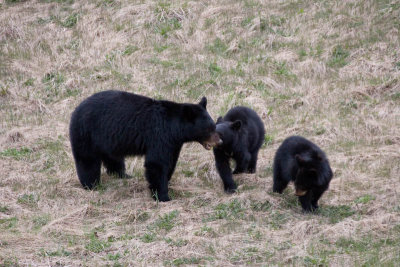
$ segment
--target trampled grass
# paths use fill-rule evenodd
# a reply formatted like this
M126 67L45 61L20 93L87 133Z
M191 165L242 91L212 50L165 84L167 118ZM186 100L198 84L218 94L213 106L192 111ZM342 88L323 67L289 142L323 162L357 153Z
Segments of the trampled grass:
M38 0L0 0L0 266L65 266L175 266L196 265L219 266L241 265L396 266L400 260L400 69L400 4L395 0L337 1L227 1ZM170 187L171 202L159 203L152 199L144 177L143 158L127 158L127 172L134 178L126 180L116 179L103 172L101 185L92 191L83 190L77 178L69 142L68 128L71 112L85 98L96 92L109 89L123 90L161 99L194 103L207 96L209 113L215 119L237 104L255 109L263 119L267 133L259 157L257 174L234 176L240 188L233 196L225 194L214 165L213 154L196 143L184 145ZM319 213L303 214L291 186L281 195L272 193L272 161L276 149L286 137L293 134L304 135L326 151L334 172L330 188L321 198Z

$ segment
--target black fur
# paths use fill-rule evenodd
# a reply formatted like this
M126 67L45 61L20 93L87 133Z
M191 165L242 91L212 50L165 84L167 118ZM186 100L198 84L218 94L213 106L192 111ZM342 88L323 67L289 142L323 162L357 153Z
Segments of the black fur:
M284 141L278 149L275 156L273 170L273 191L281 194L291 180L293 181L297 192L306 192L304 196L299 196L299 200L302 206L303 210L308 212L318 209L318 200L328 188L333 175L329 162L324 152L316 145L310 141L300 136L291 136L284 140Z
M81 184L88 189L92 189L100 180L101 162L106 168L108 173L114 173L121 177L126 177L125 170L124 157L132 155L145 155L145 173L154 197L158 197L159 201L168 201L168 183L174 171L183 143L193 141L206 142L215 131L215 124L206 110L207 101L205 97L197 104L181 104L168 101L159 101L147 97L120 91L104 91L90 96L79 105L72 114L70 125L70 140L77 171Z
M232 178L232 174L229 162L232 157L236 163L236 167L233 174L244 173L255 173L257 162L258 152L264 141L264 137L265 133L264 126L262 121L256 112L247 107L237 106L228 111L224 118L219 117L217 121L217 126L216 130L223 142L220 146L214 147L214 152L217 170L224 184L224 188L226 192L233 192L238 188Z

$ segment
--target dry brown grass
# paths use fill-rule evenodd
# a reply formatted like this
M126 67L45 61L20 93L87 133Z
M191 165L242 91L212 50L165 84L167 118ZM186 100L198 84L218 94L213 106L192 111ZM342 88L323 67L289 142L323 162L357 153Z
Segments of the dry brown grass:
M400 3L391 0L343 1L174 1L52 0L24 1L0 0L0 266L21 265L43 266L68 265L160 266L199 265L227 266L234 265L397 265L400 260L400 48ZM214 166L213 154L196 144L185 144L171 183L173 201L166 203L156 203L151 199L143 173L143 159L137 158L127 159L127 171L135 177L129 180L118 180L103 174L103 183L97 191L84 191L78 182L68 139L68 125L71 112L78 103L93 93L112 88L183 102L196 102L204 95L208 96L210 113L214 119L235 105L244 104L254 108L263 118L268 136L266 144L260 152L257 174L235 176L240 191L233 195L226 195ZM327 153L335 174L329 190L321 199L321 212L314 215L303 214L290 187L282 196L271 193L273 155L282 140L292 134L303 135L320 145Z

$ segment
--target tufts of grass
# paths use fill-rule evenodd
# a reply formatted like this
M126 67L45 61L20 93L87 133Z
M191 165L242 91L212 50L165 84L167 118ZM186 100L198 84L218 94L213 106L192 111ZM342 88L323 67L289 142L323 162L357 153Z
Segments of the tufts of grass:
M27 87L31 87L34 86L35 79L34 78L30 78L26 80L23 84L23 85Z
M214 238L217 237L217 234L212 227L207 227L209 226L205 225L203 226L202 226L200 230L195 232L194 234L197 236L205 236Z
M324 206L319 208L318 212L321 216L326 217L329 219L329 223L334 224L339 222L348 217L352 216L355 212L350 206L344 205L340 205L338 206Z
M156 234L152 232L147 233L143 234L140 238L141 241L145 243L150 243L155 241L156 239Z
M222 219L227 219L231 220L236 219L243 219L245 214L244 213L245 209L242 204L238 199L233 199L231 202L227 203L221 203L214 207L214 213L209 216L208 221L210 221Z
M18 197L17 202L17 203L25 205L29 207L37 207L37 204L40 198L40 196L36 194L23 194L22 196Z
M126 46L122 53L123 56L129 56L135 52L139 50L139 47L138 47L134 45L130 45Z
M178 217L179 213L177 210L172 211L172 212L165 214L157 219L153 224L151 228L158 230L164 230L168 232L169 231L175 226L175 219Z
M229 260L232 264L237 265L258 265L263 262L267 261L274 255L272 252L261 250L257 247L249 246L250 247L245 247L239 250L238 250L229 257Z
M5 3L10 4L12 4L25 2L28 0L5 0Z
M289 219L287 215L288 214L283 213L279 211L273 211L268 217L267 221L269 226L273 229L275 230L282 229L286 223Z
M13 267L20 266L18 262L18 258L16 257L7 257L3 258L0 258L2 261L1 266L4 267ZM14 0L9 0L12 1L16 1Z
M221 74L222 72L221 66L220 68L216 63L210 63L210 66L209 64L208 69L211 75L213 76L217 76Z
M207 49L212 53L217 55L224 56L226 55L226 52L228 48L228 45L223 41L219 38L216 38L212 43L207 46Z
M62 21L59 22L61 26L65 27L66 28L72 28L76 25L78 21L79 15L78 13L72 13Z
M15 228L17 224L18 220L18 218L14 217L10 217L12 218L1 218L0 221L0 229L6 229L4 230Z
M169 195L171 199L179 199L192 197L194 195L190 192L186 191L180 191L172 189L169 190Z
M1 205L0 208L0 212L5 213L7 213L9 210L10 209L6 206Z
M37 143L38 148L36 156L39 152L46 157L41 166L39 166L38 171L43 172L50 174L54 174L58 168L64 169L70 167L66 164L67 158L67 154L64 149L63 142L63 137L59 136L57 140L51 139L40 139Z
M348 58L349 54L350 53L346 50L340 45L337 45L333 50L331 54L331 57L328 62L328 66L331 67L340 68L346 65L347 65L348 62L345 60Z
M258 212L262 211L265 212L271 209L272 205L268 200L263 201L265 202L253 201L251 202L250 206L251 210Z
M355 199L354 202L357 204L365 204L375 199L375 197L371 195L366 194L366 195L361 196Z
M164 264L166 266L172 266L191 265L201 265L205 264L202 262L212 262L215 260L211 257L185 257L181 258L177 258L171 261L165 261Z
M64 87L65 78L63 74L56 72L48 72L50 73L46 73L42 79L42 83L44 86L44 92L43 92L46 103L48 103L53 102L60 99L64 97L73 96L77 93L76 90L71 89L67 90Z
M180 22L177 18L169 18L156 24L154 27L155 32L166 38L168 37L170 33L174 31L182 28L182 26Z
M50 215L48 214L44 214L42 215L38 215L34 216L32 220L33 224L33 230L38 230L47 224L50 220Z
M297 80L297 76L291 72L291 71L287 65L287 63L285 62L275 62L275 71L273 72L278 78L288 80L295 81Z
M272 144L273 144L274 138L272 135L266 134L265 134L264 138L264 142L262 146L262 148L264 148Z
M100 240L98 236L96 231L92 231L88 236L89 242L86 243L85 248L86 249L91 252L98 253L102 252L111 246L111 243L107 240Z
M31 148L23 147L18 149L16 148L10 148L0 152L0 157L9 157L18 160L23 160L27 158L32 152Z
M188 240L180 239L179 238L175 240L174 240L171 238L167 238L166 237L165 242L168 244L172 246L178 247L182 247L187 245L188 244Z
M62 247L55 250L47 250L43 248L42 247L39 251L39 255L43 257L67 257L71 255L73 253L64 249L66 248Z

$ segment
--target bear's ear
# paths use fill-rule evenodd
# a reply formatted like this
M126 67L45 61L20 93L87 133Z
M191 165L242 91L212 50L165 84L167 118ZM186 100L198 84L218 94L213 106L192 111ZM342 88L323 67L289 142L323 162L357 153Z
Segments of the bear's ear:
M231 129L235 130L239 130L241 128L242 124L243 123L239 120L237 120L230 124Z
M207 104L207 100L205 96L204 95L199 103L199 105L205 108L206 109Z
M217 124L222 122L223 121L221 116L220 115L217 119L216 124L217 122Z
M298 153L297 155L296 153L295 158L297 162L297 163L301 165L305 163L304 157L303 159Z

